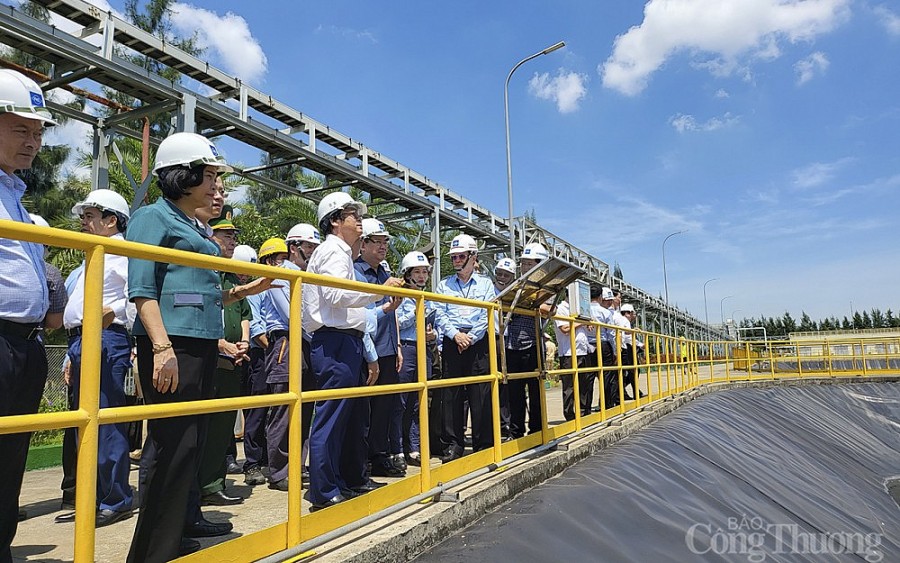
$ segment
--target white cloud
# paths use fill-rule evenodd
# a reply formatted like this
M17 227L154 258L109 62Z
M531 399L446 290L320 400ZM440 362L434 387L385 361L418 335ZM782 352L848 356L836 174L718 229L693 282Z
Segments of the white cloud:
M258 82L267 73L267 58L258 41L251 32L245 19L231 12L221 16L211 11L182 3L174 3L172 7L172 24L182 35L191 36L196 32L199 46L212 52L220 61L226 71L231 72L246 82Z
M569 72L561 68L555 77L550 77L549 73L538 74L536 72L529 82L528 91L540 99L551 100L555 102L560 113L571 113L578 109L580 100L586 95L587 90L585 85L588 80L588 76L574 71Z
M739 121L738 117L726 112L723 116L710 118L706 122L698 123L693 115L685 114L677 114L669 119L669 123L680 133L692 131L698 131L705 132L714 131L734 125Z
M792 179L792 184L795 188L803 190L820 186L832 180L838 171L854 160L851 158L847 157L831 162L816 162L797 169L791 173Z
M319 24L315 30L316 33L326 33L344 38L361 40L375 44L379 43L378 39L375 34L368 30L359 30L352 28L332 25L326 26Z
M779 41L795 42L812 39L831 30L849 14L849 0L650 0L645 5L643 22L616 38L612 55L597 69L603 77L603 85L630 96L639 94L647 85L650 76L675 54L686 51L694 55L714 56L705 62L717 75L729 74L741 68L744 59L770 60L780 56Z
M879 6L874 9L875 15L880 18L880 23L883 25L890 35L896 36L900 36L900 17L889 9L883 6Z
M728 92L724 89L720 89L715 92L715 97L721 99L726 99L730 97Z
M807 82L813 78L818 74L824 74L829 67L830 63L824 53L820 52L816 52L794 64L794 69L798 76L797 84L801 85Z

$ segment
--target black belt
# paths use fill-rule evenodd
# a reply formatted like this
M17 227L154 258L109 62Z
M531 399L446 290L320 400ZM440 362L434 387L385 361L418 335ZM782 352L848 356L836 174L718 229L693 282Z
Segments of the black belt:
M269 340L273 341L279 338L284 337L289 337L289 330L273 330L268 333Z
M80 325L79 326L67 329L65 329L65 333L68 338L76 337L81 336L84 328ZM114 323L108 326L105 330L112 330L118 332L123 332L128 335L127 328L123 325Z
M403 340L401 339L400 343L402 344L400 345L411 346L417 346L417 341L415 340Z
M0 319L0 334L4 334L21 338L28 340L34 340L39 336L43 329L40 323L21 323Z
M344 334L355 337L360 339L364 336L364 332L356 329L342 328L324 327L320 327L316 332L318 333L331 332Z

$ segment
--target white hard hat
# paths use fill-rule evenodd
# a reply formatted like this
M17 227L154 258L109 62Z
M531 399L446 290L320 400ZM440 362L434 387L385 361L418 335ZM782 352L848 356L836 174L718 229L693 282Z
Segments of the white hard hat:
M338 191L327 195L320 202L318 206L318 220L321 224L322 220L329 216L335 211L341 209L354 208L360 216L364 215L367 211L366 205L356 201L347 193Z
M391 266L390 265L386 260L382 260L380 263L381 267L385 270L386 273L391 274L392 274Z
M204 136L194 133L180 132L171 135L161 142L157 151L153 173L156 175L160 169L173 166L180 166L191 167L199 165L216 166L222 172L229 172L234 171L219 154L214 144Z
M516 275L516 265L515 261L510 258L501 258L497 263L494 269L495 274L499 270L503 270L511 273Z
M250 246L246 245L239 245L235 247L233 254L233 259L252 263L256 263L258 259L256 251Z
M622 304L620 310L621 313L630 312L634 313L635 311L633 305L629 304Z
M400 265L399 272L401 276L404 276L411 268L423 266L431 270L430 264L427 258L423 253L417 251L413 251L406 254L402 260Z
M57 125L46 106L44 96L39 86L35 81L16 71L8 69L0 69L0 113L10 113L24 118L38 120L48 125Z
M29 213L30 218L35 225L45 227L50 227L49 223L41 216L33 213Z
M388 240L391 238L384 225L380 220L373 218L365 218L362 222L362 238L364 239L373 236L386 236Z
M452 239L448 254L456 254L466 252L478 252L478 247L474 238L466 234L460 234Z
M127 203L123 196L114 191L107 189L98 189L90 192L85 199L85 200L74 205L72 209L72 213L79 216L83 214L85 209L91 207L106 211L114 212L122 216L126 220L130 218L130 211Z
M286 243L297 242L309 242L317 245L322 242L319 231L312 225L305 223L299 223L292 227L289 231L285 239Z
M601 291L601 299L604 300L613 300L615 296L613 290L608 287L603 287Z
M521 257L536 260L544 260L549 258L549 254L546 248L541 243L529 243L524 248Z

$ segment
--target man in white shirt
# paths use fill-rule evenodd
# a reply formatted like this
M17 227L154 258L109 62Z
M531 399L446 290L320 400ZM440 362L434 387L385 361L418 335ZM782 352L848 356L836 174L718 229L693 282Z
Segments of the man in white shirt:
M317 402L310 435L310 488L308 494L313 510L327 508L378 487L366 476L367 444L365 433L368 420L368 399L340 399ZM309 284L304 287L304 324L313 334L311 345L311 363L319 390L371 385L375 383L375 377L368 377L363 355L363 336L366 329L366 306L382 299L381 295ZM342 191L324 196L318 207L319 226L327 239L312 253L306 271L347 280L355 280L352 249L362 235L362 217L366 212L366 206ZM403 281L390 276L383 284L389 287L400 287Z
M588 356L591 352L590 345L588 340L589 326L582 323L576 322L571 326L568 321L555 320L554 325L558 348L558 354L560 362L560 369L571 369L576 365L580 370L589 368ZM596 374L583 371L579 371L579 401L581 416L586 416L590 414L593 390L593 381ZM574 379L572 374L561 375L563 402L563 413L566 421L575 419L574 400ZM570 313L570 308L567 301L563 301L558 306L556 316L568 317ZM570 333L573 328L575 332L575 351L572 350Z
M134 305L127 300L128 258L109 253L105 256L103 288L104 326L101 333L100 408L126 406L124 382L131 365L132 344L129 329L135 318ZM97 484L97 505L96 527L103 527L132 516L132 490L129 484L130 461L127 423L104 424L99 427L99 442ZM130 214L128 204L122 196L111 190L101 189L90 192L85 200L75 205L72 210L81 220L81 230L85 233L122 240ZM79 396L81 373L82 337L85 290L85 272L83 266L73 275L74 282L63 318L63 322L68 338L68 355L71 361L70 375L76 400ZM57 521L66 521L67 514L57 517Z

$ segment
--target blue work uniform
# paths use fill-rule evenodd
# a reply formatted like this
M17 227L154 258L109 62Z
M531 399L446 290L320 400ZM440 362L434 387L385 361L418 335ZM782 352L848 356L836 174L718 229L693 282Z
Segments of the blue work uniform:
M258 343L257 338L266 334L263 304L265 294L250 295L246 298L251 310L249 359L244 387L244 394L253 396L271 393L266 381L265 356L265 351ZM269 407L244 409L244 436L243 440L245 460L243 470L245 474L252 469L268 466L266 434L265 426L269 411Z
M437 307L442 308L449 323L444 332L442 353L444 362L444 378L451 378L488 374L490 365L488 356L489 346L486 337L488 322L488 310L481 307L438 302ZM472 440L474 452L493 446L493 426L490 388L489 384L462 386L444 388L441 394L444 412L441 444L447 456L453 458L462 456L464 449L464 434L466 425L463 403L467 397L471 416ZM464 283L456 273L439 282L437 293L487 302L493 299L496 293L493 283L488 277L473 273L470 279ZM453 338L460 332L467 333L472 340L472 345L461 353Z
M372 466L372 475L389 477L403 475L402 471L394 466L390 459L392 455L402 453L402 405L399 393L370 397L370 424L368 434L368 453ZM390 297L384 296L374 303L377 320L377 326L374 342L378 356L379 376L376 385L398 384L398 380L397 359L399 349L398 332L395 311L385 313L382 306L390 301ZM391 276L381 264L374 268L361 258L354 261L354 268L363 281L377 285L382 284Z

